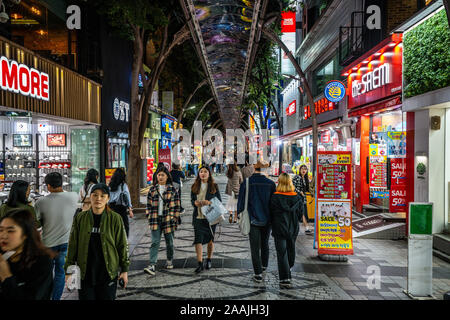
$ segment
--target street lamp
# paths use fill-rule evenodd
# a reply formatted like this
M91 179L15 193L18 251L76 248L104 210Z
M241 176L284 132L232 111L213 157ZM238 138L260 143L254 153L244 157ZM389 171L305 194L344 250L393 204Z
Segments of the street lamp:
M304 92L302 86L301 88L301 83L304 81L300 78L298 78L291 75L286 74L282 74L283 77L286 78L287 78L299 81L300 82L300 86L299 84L298 88L302 95Z

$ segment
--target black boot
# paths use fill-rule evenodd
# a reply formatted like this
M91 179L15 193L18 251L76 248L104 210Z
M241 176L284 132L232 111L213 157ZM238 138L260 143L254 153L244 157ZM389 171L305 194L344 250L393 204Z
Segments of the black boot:
M207 259L206 261L205 268L207 270L211 269L212 266L211 259Z
M195 274L196 272L197 274L203 271L204 269L203 262L198 262L198 266L195 270Z

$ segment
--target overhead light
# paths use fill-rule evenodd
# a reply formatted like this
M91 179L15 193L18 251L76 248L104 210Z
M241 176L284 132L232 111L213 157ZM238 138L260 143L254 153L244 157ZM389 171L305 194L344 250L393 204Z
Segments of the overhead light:
M366 64L370 62L368 60L364 60L366 61L363 61L363 63L367 63Z
M9 16L8 15L5 11L5 6L3 2L1 3L1 7L3 7L3 11L0 14L0 23L5 23L9 20Z

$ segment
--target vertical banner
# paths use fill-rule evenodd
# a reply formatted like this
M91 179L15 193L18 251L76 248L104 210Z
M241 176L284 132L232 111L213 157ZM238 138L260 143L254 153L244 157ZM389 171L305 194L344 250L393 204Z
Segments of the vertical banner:
M160 149L159 152L159 161L157 162L162 162L166 166L169 171L171 171L171 150L168 148L164 149Z
M318 245L318 254L340 254L349 255L353 254L352 229L352 153L349 151L318 151L317 158L317 196L316 219L316 227L315 240Z
M391 181L389 201L389 212L393 213L402 212L407 212L406 182L406 159L402 158L391 158L391 175L390 177Z
M296 44L296 13L290 11L288 12L282 12L281 31L282 32L281 39L285 44L289 50L293 53L295 52ZM296 73L295 69L288 57L286 53L283 52L281 62L281 73L284 74L295 75Z

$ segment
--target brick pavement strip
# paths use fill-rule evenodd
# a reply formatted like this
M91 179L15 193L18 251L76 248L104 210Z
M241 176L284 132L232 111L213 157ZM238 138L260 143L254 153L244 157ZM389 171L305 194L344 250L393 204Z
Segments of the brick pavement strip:
M181 217L183 222L175 235L175 245L174 270L165 270L165 240L161 242L156 276L152 277L144 273L143 269L148 263L151 240L144 214L137 214L130 222L130 261L129 283L127 290L117 289L118 300L200 299L279 300L304 299L309 300L328 300L332 299L347 300L397 299L406 300L410 299L402 292L406 287L406 271L407 247L406 242L368 239L354 239L355 255L350 257L349 261L344 263L334 263L318 260L316 250L312 248L313 237L305 235L302 228L296 244L297 248L296 264L292 272L293 289L280 289L278 283L278 272L273 238L270 239L270 254L268 271L262 284L255 284L251 278L253 274L248 239L240 234L237 224L230 224L226 221L222 223L220 237L216 236L213 268L197 275L193 272L196 266L195 251L193 246L192 209L190 201L190 188L194 179L190 179L187 183L183 183L182 202L187 212ZM443 292L450 290L450 264L435 258L435 266L444 269L445 279L434 279L437 299L442 299ZM378 290L368 290L366 280L369 276L366 272L368 266L373 264L380 266L381 270L388 268L381 276L382 288ZM228 197L224 192L227 178L223 175L214 177L219 186L223 202L227 203ZM77 299L77 293L64 291L63 299Z

